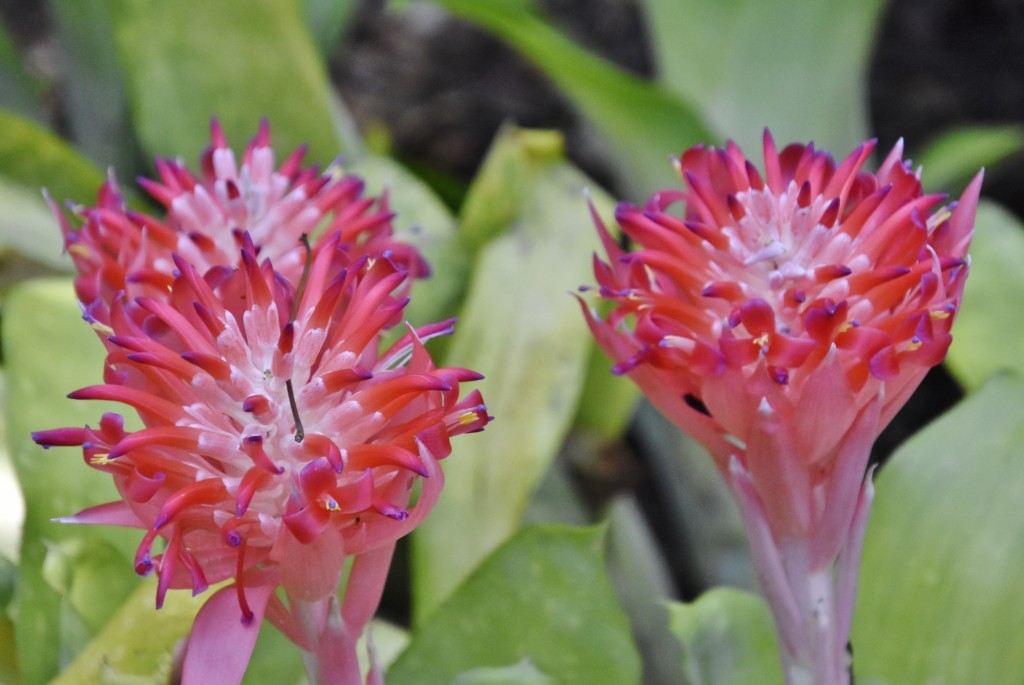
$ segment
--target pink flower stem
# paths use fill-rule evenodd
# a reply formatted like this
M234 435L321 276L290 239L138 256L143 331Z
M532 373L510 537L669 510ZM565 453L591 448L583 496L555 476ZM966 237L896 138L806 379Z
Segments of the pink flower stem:
M310 685L364 685L358 664L357 643L376 611L381 598L394 550L393 542L354 556L341 603L334 594L313 602L290 598L291 614L302 635L302 642L312 648L303 650L303 659ZM376 661L375 651L371 647L369 651L371 664L366 683L376 685L383 683L380 666Z
M775 623L787 685L849 685L851 669L847 645L855 600L858 565L873 491L870 477L865 478L845 542L836 558L811 568L810 540L792 537L776 540L771 533L763 506L745 469L735 459L731 465L731 484L738 497L759 577Z

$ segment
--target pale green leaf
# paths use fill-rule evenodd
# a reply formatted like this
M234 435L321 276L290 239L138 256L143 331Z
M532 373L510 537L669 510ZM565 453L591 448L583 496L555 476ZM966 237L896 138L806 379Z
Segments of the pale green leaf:
M945 133L930 143L919 156L916 161L924 170L925 177L930 187L961 191L981 167L993 167L1024 149L1024 128L1017 126L980 126L954 129Z
M489 667L473 669L461 674L453 681L453 685L555 685L555 681L539 671L527 658L520 662L511 666L501 667Z
M468 251L456 231L455 219L445 205L425 183L392 159L375 155L366 155L346 166L347 170L362 177L366 182L367 193L373 195L387 194L388 202L396 216L393 221L397 238L416 246L431 266L431 276L413 287L411 301L404 311L404 316L414 325L422 325L450 317L454 314L456 305L464 291L470 264Z
M209 141L208 130L211 117L217 115L232 146L239 148L254 134L261 116L269 118L276 147L287 152L301 144L309 144L311 159L326 164L343 151L358 152L358 140L342 140L335 125L336 107L324 67L295 0L224 0L201 3L178 3L161 0L117 0L114 4L115 32L137 134L148 153L193 159Z
M768 685L782 684L783 673L776 639L769 608L762 598L748 592L731 588L722 587L707 591L692 603L673 603L669 605L671 631L680 640L683 650L682 670L687 682L693 685L716 685L724 683Z
M592 279L589 256L597 245L582 192L590 182L568 164L551 162L542 172L532 173L533 185L503 231L477 253L468 293L445 363L481 371L487 378L480 385L490 413L497 418L483 433L453 440L454 452L445 462L446 488L437 506L413 538L415 615L425 617L479 562L516 530L531 494L565 438L576 411L593 341L571 292ZM478 229L462 226L471 233Z
M388 685L449 685L460 674L473 669L504 667L528 658L537 670L561 685L623 685L640 683L640 666L626 616L618 606L604 567L601 529L554 526L527 527L489 558L455 594L413 633L412 642L387 674Z
M460 235L471 251L475 252L509 228L536 187L540 178L553 166L564 162L564 138L556 131L523 129L507 125L498 132L465 198L460 211Z
M658 70L666 87L695 104L717 134L737 140L751 155L759 150L762 129L770 127L778 143L811 140L841 156L864 140L867 128L866 93L867 63L881 7L881 0L850 2L842 0L728 0L646 0L648 23Z
M1020 513L1024 494L1024 461L1020 457L1024 439L1024 383L1012 377L997 377L914 437L895 453L877 477L877 491L864 551L852 641L858 682L957 684L1017 685L1024 670L1024 614L1019 607L1024 591L1024 516Z
M64 241L56 219L38 190L30 190L0 178L0 253L11 252L52 268L68 271L72 268L71 260L64 251Z
M162 609L156 610L153 605L153 585L144 583L121 606L103 630L50 685L77 685L88 683L99 685L161 685L168 682L172 671L175 648L178 642L187 636L195 616L207 596L191 598L187 592L173 591L168 594Z
M954 341L947 358L948 366L958 380L969 389L976 389L998 370L1010 370L1024 374L1024 357L1021 353L1021 342L1024 338L1024 329L1021 325L1024 311L1024 271L1020 268L1024 261L1024 226L1010 213L993 203L983 201L979 204L975 231L970 249L971 265L959 314L953 330Z

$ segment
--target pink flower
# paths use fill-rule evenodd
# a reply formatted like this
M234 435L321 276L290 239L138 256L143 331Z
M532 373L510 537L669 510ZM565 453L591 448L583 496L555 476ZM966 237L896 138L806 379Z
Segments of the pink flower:
M439 461L449 455L453 436L483 429L490 419L479 391L462 394L462 384L482 377L466 368L437 368L423 342L452 331L453 320L408 330L382 351L382 333L401 318L407 281L422 261L415 249L392 240L385 216L362 216L369 203L344 198L358 182L295 172L291 161L274 174L262 132L237 175L216 127L212 167L205 185L186 183L187 172L170 164L161 168L167 192L150 189L168 204L174 227L150 232L150 219L98 208L86 213L87 226L67 238L82 273L77 282L107 346L103 383L71 393L71 398L116 401L136 411L144 428L128 432L120 414L106 413L95 427L58 428L32 434L41 446L80 446L88 466L110 473L123 499L68 516L64 522L137 527L145 531L134 560L137 574L156 574L158 608L170 588L190 588L194 595L223 580L233 581L209 599L197 616L184 661L185 682L232 683L241 680L261 622L265 617L311 656L312 677L321 683L361 683L354 644L377 608L395 542L424 520L444 486ZM236 181L245 201L230 221L221 211L233 205L206 202L215 190L230 201ZM337 215L311 248L299 238L321 219L329 206ZM340 604L336 593L348 558L353 558ZM210 213L192 217L204 202ZM117 237L131 245L118 252Z
M922 194L919 178L902 159L898 144L874 175L861 170L875 144L866 142L839 164L811 145L792 145L779 152L766 131L763 175L732 142L723 149L694 147L677 164L687 188L656 193L643 208L620 204L615 217L639 249L625 253L597 220L609 262L594 260L600 296L613 306L605 319L584 308L595 337L617 363L614 372L628 374L659 409L706 447L741 503L756 563L779 630L789 682L846 683L845 649L852 615L858 560L873 488L865 473L872 443L932 367L944 359L968 268L967 252L982 175L978 174L957 205L939 209L942 196Z
M213 267L237 266L244 235L248 234L260 259L271 258L280 274L297 283L306 256L299 239L306 234L313 240L326 240L337 233L343 248L354 258L364 255L384 255L416 279L429 274L429 267L415 248L394 238L387 200L362 197L364 182L333 167L323 173L301 164L305 148L296 149L276 170L268 123L262 121L258 134L245 150L240 167L216 119L211 123L212 145L201 155L199 178L177 161L160 159L155 162L161 180L138 179L141 186L168 211L164 220L128 208L112 177L99 191L96 207L72 207L73 213L83 222L76 229L51 201L64 234L66 246L79 273L74 284L88 321L107 325L112 300L123 290L131 298L142 296L162 298L174 278L174 253L205 273Z

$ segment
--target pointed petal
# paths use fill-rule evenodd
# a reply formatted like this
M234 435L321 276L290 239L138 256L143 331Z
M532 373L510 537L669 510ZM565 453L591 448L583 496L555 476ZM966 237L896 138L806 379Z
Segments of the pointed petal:
M147 529L149 526L140 519L125 501L118 501L107 503L90 507L73 515L54 519L55 522L73 524L85 524L106 525Z
M253 615L248 621L243 621L234 585L221 588L203 605L196 618L186 645L182 679L183 683L202 683L206 685L237 685L241 682L253 650L267 604L274 591L274 586L269 584L246 588L246 596Z

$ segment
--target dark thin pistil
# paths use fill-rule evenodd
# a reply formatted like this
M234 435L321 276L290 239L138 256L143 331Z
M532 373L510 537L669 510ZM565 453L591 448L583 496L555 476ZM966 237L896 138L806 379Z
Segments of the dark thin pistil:
M304 266L292 305L291 319L294 323L299 304L305 289L311 268L312 252L307 233L303 233L299 239L305 250L305 261ZM300 418L292 382L290 378L285 382L290 406L295 423L295 441L301 443L304 438L304 429Z
M311 270L312 252L307 233L303 233L299 239L305 250L305 261L304 266L293 302L291 314L291 320L294 321L296 317L298 307L306 286L310 270Z
M300 419L296 400L291 379L286 380L286 387L290 405L295 423L295 433L294 437L296 442L301 443L304 438L304 429Z

